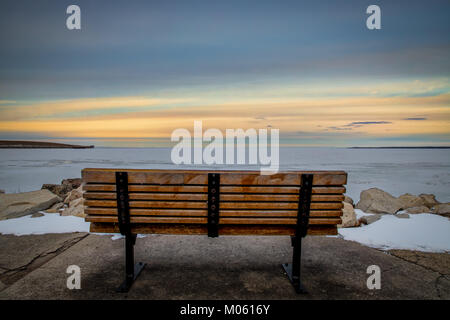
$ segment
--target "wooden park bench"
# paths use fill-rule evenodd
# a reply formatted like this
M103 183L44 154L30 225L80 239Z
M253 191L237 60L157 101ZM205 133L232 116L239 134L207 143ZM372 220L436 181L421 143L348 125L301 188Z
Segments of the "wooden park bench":
M176 234L207 235L212 238L221 235L291 235L293 250L292 264L283 265L297 293L303 291L300 279L301 247L301 239L307 235L337 235L337 224L341 223L341 219L347 174L342 171L296 171L279 173L271 175L260 175L260 171L207 171L108 169L84 169L82 172L86 221L91 222L90 232L109 233L120 233L125 236L125 255L126 277L118 291L127 292L144 266L143 262L134 264L134 246L137 234Z

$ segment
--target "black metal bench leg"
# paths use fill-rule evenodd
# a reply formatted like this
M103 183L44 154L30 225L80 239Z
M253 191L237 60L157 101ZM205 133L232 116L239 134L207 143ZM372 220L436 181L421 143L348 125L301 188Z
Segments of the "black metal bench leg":
M301 282L301 238L292 237L293 255L292 263L287 263L282 265L292 284L294 288L297 293L307 293Z
M117 290L117 292L128 292L134 282L142 270L145 266L145 264L141 262L134 264L134 247L136 240L136 234L129 234L125 236L125 266L126 276L124 281Z

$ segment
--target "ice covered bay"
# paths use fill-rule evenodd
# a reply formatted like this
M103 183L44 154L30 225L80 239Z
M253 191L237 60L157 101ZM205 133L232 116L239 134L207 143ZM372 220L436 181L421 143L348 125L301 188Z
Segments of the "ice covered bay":
M442 202L450 202L450 149L357 149L335 148L280 148L280 170L344 170L348 172L347 194L357 201L362 190L372 187L378 187L396 196L409 192L413 194L432 193L436 195L438 200ZM259 166L240 165L230 166L219 165L213 166L177 166L172 163L170 157L171 148L96 148L92 149L0 149L0 188L8 192L22 192L40 189L43 183L60 183L63 178L80 177L81 169L88 167L123 168L188 169L212 168L235 169L246 169L259 170Z

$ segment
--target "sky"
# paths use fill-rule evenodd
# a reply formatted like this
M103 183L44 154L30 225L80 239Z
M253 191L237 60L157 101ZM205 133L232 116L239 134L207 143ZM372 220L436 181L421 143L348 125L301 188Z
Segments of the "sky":
M358 0L292 1L167 1L129 1L1 0L0 5L0 139L29 140L46 140L94 144L98 146L170 146L170 136L175 129L185 128L193 132L193 121L202 120L204 129L275 128L280 130L280 144L287 146L399 146L450 145L450 1L370 1ZM81 30L70 30L66 28L67 6L75 4L81 8ZM368 30L366 8L373 3L381 7L381 30Z

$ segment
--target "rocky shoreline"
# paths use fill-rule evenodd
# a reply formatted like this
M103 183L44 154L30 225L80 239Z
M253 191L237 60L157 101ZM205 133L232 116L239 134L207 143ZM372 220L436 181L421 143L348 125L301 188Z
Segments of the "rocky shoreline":
M396 197L376 187L361 191L359 202L355 204L351 197L345 196L343 203L342 223L337 227L344 228L357 227L370 224L378 220L384 215L391 215L403 219L408 219L410 214L430 213L450 218L450 203L440 203L433 194L426 194L414 195L407 193ZM0 220L16 218L30 214L34 217L42 216L42 211L46 213L57 213L63 216L75 216L84 218L86 216L84 212L82 182L80 178L63 179L60 184L43 184L41 190L21 193L6 194L0 189ZM358 217L355 209L364 212L363 216Z
M86 216L84 212L82 183L81 178L62 179L61 184L44 184L40 190L28 192L9 194L5 194L0 191L0 216L0 220L16 218L31 214L33 218L43 216L42 211L49 213L58 213L62 216L75 216L84 218Z
M370 188L361 192L359 202L355 205L352 199L346 195L343 209L342 224L338 227L358 227L362 225L367 225L379 220L384 215L389 214L402 219L409 218L409 214L414 214L427 213L439 215L450 218L450 203L440 203L433 194L426 194L414 195L407 193L396 198L387 192L377 188ZM365 213L369 214L357 219L355 209L358 209Z

